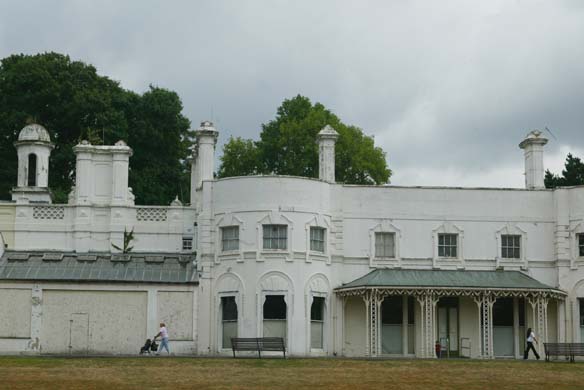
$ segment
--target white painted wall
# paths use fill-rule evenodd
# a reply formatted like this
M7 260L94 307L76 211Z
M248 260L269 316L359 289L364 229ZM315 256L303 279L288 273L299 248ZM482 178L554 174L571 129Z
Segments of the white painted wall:
M197 319L195 311L197 296L197 286L160 285L69 283L29 283L1 282L0 287L0 353L61 354L137 354L147 338L152 338L158 331L160 322L166 322L169 331L171 352L180 355L196 353Z

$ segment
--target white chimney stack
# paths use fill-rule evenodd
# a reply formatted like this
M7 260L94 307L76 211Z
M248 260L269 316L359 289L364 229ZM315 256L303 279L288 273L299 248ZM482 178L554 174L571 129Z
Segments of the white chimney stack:
M543 136L541 131L533 130L526 137L519 145L520 148L524 150L525 164L525 181L526 189L541 189L545 188L544 181L543 151L543 147L547 144L548 139Z
M193 153L194 164L193 168L195 169L194 175L191 176L197 180L193 183L191 183L195 190L200 188L203 181L209 180L213 180L215 156L215 147L218 136L218 132L210 121L203 121L198 129L195 131L196 143L195 149Z
M319 147L319 179L323 180L330 183L335 183L335 145L339 135L330 125L326 125L317 135L317 140Z

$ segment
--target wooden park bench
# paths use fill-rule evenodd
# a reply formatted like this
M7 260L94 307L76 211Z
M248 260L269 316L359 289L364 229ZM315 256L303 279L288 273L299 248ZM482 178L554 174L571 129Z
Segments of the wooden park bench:
M283 337L264 337L262 338L231 338L232 349L234 358L236 357L236 351L258 351L258 356L261 360L261 351L275 351L282 352L285 359L286 356L285 345Z
M574 362L576 356L584 356L584 343L544 343L544 347L546 356L546 361L550 361L550 357L553 356L559 357L560 356L564 356L572 362Z
M572 360L572 356L570 350L570 343L544 343L545 354L546 356L546 361L550 361L550 357L554 356L555 357L564 356L568 359Z

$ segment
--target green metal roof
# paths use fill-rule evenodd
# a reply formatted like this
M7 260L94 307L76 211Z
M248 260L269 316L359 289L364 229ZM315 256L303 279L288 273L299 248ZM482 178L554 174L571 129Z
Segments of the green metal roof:
M198 282L196 269L193 255L158 253L134 253L126 255L106 253L37 252L23 252L7 251L0 259L0 280L68 281L73 282L109 282L185 284Z
M414 287L426 288L433 287L456 288L479 288L535 290L550 289L557 290L546 285L519 271L485 271L463 270L429 270L377 269L351 282L341 286L336 290L342 290L354 288L379 287Z

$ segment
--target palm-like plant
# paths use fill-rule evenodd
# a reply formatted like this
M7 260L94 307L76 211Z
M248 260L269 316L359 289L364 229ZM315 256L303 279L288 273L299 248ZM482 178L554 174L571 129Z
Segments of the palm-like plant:
M126 228L124 230L124 234L123 247L120 247L112 243L112 247L120 251L124 254L130 253L132 251L133 247L134 246L130 246L131 243L134 239L134 228L132 228L132 230L128 232Z

